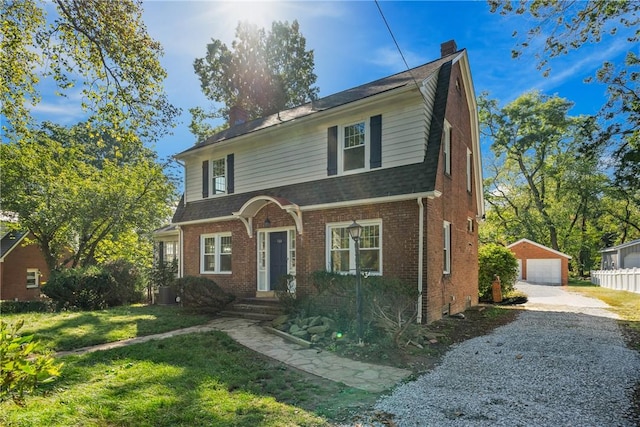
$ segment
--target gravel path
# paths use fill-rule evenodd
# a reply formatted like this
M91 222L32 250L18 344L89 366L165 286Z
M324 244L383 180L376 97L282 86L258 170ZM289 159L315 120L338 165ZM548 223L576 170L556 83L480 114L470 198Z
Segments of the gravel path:
M376 410L393 414L392 422L399 426L637 426L639 421L624 417L631 405L631 394L635 385L640 379L640 354L626 347L616 320L592 314L595 307L589 301L586 307L590 313L547 311L524 311L514 322L494 330L491 334L466 341L454 347L437 368L414 381L400 386L389 396L382 398L376 405ZM563 298L560 305L573 307L574 312L578 306ZM369 425L382 425L371 421Z

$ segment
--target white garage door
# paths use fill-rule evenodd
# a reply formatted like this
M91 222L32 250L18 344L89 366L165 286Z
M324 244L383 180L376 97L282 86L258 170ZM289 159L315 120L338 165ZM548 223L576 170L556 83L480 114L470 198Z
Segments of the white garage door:
M561 259L527 259L527 281L537 283L542 283L561 284L562 279L561 272Z

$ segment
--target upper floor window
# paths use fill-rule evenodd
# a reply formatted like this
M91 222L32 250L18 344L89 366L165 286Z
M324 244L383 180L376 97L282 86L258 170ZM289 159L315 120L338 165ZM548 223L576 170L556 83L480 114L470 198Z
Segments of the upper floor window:
M366 145L366 126L365 121L343 127L343 171L348 171L358 169L362 169L365 167Z
M39 286L39 281L40 273L38 269L28 268L27 270L27 274L26 287L29 288L38 288Z
M231 273L232 238L230 233L220 233L218 234L209 234L201 235L201 273Z
M331 176L341 173L349 173L378 168L382 167L382 115L375 115L358 122L340 126L333 126L327 129L327 174Z
M234 193L234 155L232 152L224 157L211 160L204 160L202 163L202 198L207 198L212 195L229 194Z
M444 127L443 132L442 139L444 162L444 171L446 175L451 175L451 136L452 132L451 130L451 126L448 121L444 120Z
M327 262L329 271L354 274L356 270L355 242L351 239L347 228L351 223L341 223L327 225ZM380 219L373 221L359 221L363 228L360 239L360 265L362 271L377 274L382 274L382 246L381 242L382 236L382 228Z
M226 162L224 157L220 159L215 159L210 162L211 166L212 194L222 194L226 193Z

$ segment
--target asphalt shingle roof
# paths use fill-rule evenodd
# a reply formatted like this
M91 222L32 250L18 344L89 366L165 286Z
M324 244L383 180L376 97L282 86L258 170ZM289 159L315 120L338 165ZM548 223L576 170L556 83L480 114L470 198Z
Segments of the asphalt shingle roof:
M259 195L284 198L300 206L304 206L430 192L434 190L439 157L441 138L447 100L452 61L460 52L453 54L413 69L335 94L307 104L277 114L238 125L216 134L181 154L239 136L264 129L301 117L339 106L418 82L438 71L438 79L426 155L423 162L391 168L376 169L359 174L331 177L319 180L284 186L276 186L251 192L236 194L190 202L185 205L182 200L173 216L172 224L228 216L237 211L250 199Z

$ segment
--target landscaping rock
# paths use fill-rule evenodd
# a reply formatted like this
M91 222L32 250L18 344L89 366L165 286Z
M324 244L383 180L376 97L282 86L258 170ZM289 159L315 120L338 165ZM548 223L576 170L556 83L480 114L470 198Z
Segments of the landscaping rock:
M289 316L287 315L281 315L277 317L272 321L272 325L274 328L278 328L288 322L289 318Z
M307 329L307 332L313 335L314 334L323 334L329 330L329 327L326 325L322 325L318 326L312 326Z
M303 339L308 339L309 335L306 330L299 330L295 332L291 332L291 336L292 335L295 337Z

